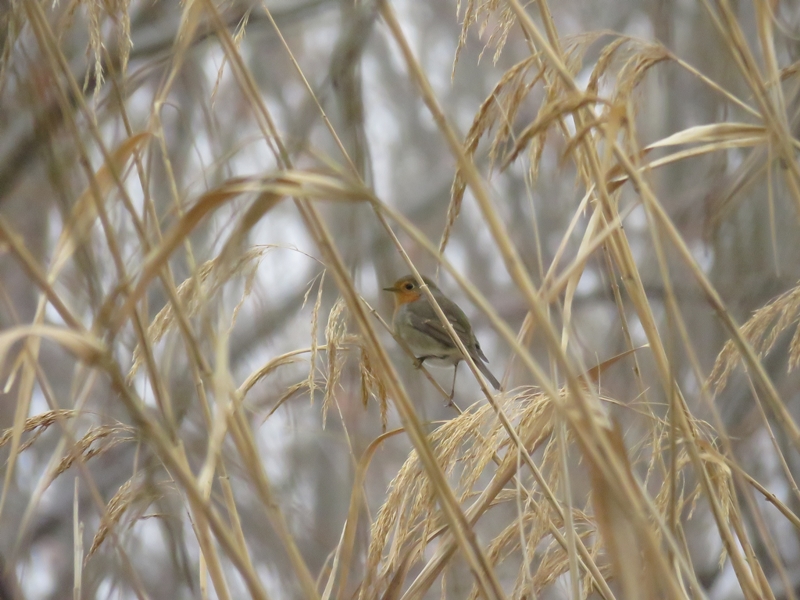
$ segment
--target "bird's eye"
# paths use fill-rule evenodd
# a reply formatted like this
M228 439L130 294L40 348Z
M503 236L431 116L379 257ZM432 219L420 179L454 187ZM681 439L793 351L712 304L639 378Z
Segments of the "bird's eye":
M409 282L408 282L403 286L405 290L412 290L414 287L413 283Z

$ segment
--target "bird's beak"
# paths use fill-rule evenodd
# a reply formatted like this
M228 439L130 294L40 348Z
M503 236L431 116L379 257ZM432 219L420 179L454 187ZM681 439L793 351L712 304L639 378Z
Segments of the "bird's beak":
M397 288L393 287L386 287L382 289L385 291L396 292L398 291Z

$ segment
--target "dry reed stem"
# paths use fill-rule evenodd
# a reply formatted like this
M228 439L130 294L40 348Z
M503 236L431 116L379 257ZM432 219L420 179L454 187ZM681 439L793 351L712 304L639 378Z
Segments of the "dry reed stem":
M346 321L345 304L340 298L333 306L329 314L325 333L327 352L327 367L325 393L322 409L322 422L324 427L327 416L327 412L333 402L334 396L340 380L344 364L344 360L341 350L346 334Z
M39 327L38 330L61 343L71 350L81 353L81 357L92 363L99 362L101 367L107 370L111 367L112 382L118 373L112 367L113 362L105 356L105 349L92 342L88 347L94 345L94 349L86 353L87 347L85 335L82 339L80 333L69 333L54 331L49 331L54 328ZM243 565L244 561L239 557L234 545L226 536L227 534L217 519L212 519L214 528L217 534L222 536L222 543L228 549L229 553L235 564ZM259 592L259 585L256 578L252 575L252 567L249 572L246 567L243 574L255 596L263 598L263 594ZM128 407L140 425L147 422L147 418L140 412L136 400L127 395L129 399ZM21 398L30 397L31 384L25 384L26 379L23 379L23 384L20 395ZM156 435L157 427L151 426L146 429L145 436L152 441L152 435ZM49 288L44 277L38 276L34 279L39 282L41 288L46 292ZM162 438L160 447L162 459L165 457L164 450L169 455L168 446ZM18 401L18 413L22 414L22 410L27 411L27 403ZM119 392L128 392L118 378L116 381ZM38 349L38 345L34 348L28 348L27 351L34 356ZM190 478L184 475L182 479L184 484L188 484L191 488ZM208 509L201 505L196 505L200 512ZM21 250L16 254L24 259L26 255ZM173 458L168 458L167 462L177 465ZM15 447L12 451L12 457L17 456ZM7 469L6 476L10 477L11 469ZM31 332L36 334L38 329L31 328ZM31 265L23 260L24 265ZM206 545L208 552L212 549ZM100 195L95 193L95 199ZM6 238L10 239L7 231ZM27 334L24 330L21 334ZM31 377L26 381L32 381ZM21 335L19 331L15 334ZM81 328L76 324L76 328ZM20 422L18 418L15 422Z
M487 405L468 411L438 428L431 438L437 446L438 458L452 478L458 465L460 472L457 487L461 492L462 502L475 493L473 487L489 462L495 459L495 449L502 446L503 430L493 418L491 408ZM381 525L387 519L400 520L391 527L393 534L392 549L385 561L384 571L391 568L401 547L408 544L410 535L425 540L431 540L433 526L427 513L435 510L425 484L416 474L417 466L413 454L390 487L389 495L376 521L372 542L380 544L385 535L380 533ZM507 408L512 417L520 420L521 428L526 419L535 420L536 416L526 417L525 411L541 417L540 408L543 399L534 397L528 404L520 401L516 407L513 398L507 401ZM370 554L374 554L380 548L373 545ZM480 435L480 432L491 428L488 434ZM513 495L503 501L513 500ZM388 531L385 524L382 529Z
M494 27L485 45L500 52L517 21L532 44L531 55L508 70L478 111L463 144L450 127L387 4L382 6L384 17L458 166L439 250L402 215L373 196L359 177L362 160L351 161L317 98L313 97L352 174L334 168L323 174L294 168L275 122L239 52L244 23L232 35L213 2L186 4L168 72L157 92L148 133L134 134L126 122L127 137L113 150L106 149L96 117L103 76L101 26L106 16L118 16L123 75L130 47L127 4L88 4L96 106L88 108L57 44L78 4L70 5L62 27L53 32L41 7L28 0L21 3L49 70L59 80L57 92L89 183L71 212L46 270L10 227L0 220L3 242L42 295L32 323L0 333L0 360L17 340L25 340L6 387L19 382L14 425L0 435L0 445L11 444L0 515L16 459L54 420L78 417L79 411L27 416L37 376L40 337L53 340L96 373L105 373L130 413L138 435L153 449L186 497L202 560L220 597L230 597L221 550L241 574L254 598L267 596L249 553L221 448L228 439L238 451L244 478L252 483L306 597L318 597L323 570L315 580L298 549L258 454L256 434L244 415L243 399L256 382L308 352L311 366L308 380L288 386L282 398L304 389L315 395L318 351L328 352L322 419L343 390L344 351L359 356L360 399L377 398L385 430L388 396L393 399L415 450L398 474L374 524L362 597L380 588L387 598L401 597L409 573L434 538L442 541L403 597L421 597L460 547L477 578L471 596L504 597L496 567L524 557L511 593L517 598L533 589L539 592L569 570L576 598L579 569L585 569L583 594L595 587L604 598L612 598L604 579L617 578L626 597L643 597L650 593L638 577L641 564L653 567L653 585L678 598L684 582L702 597L687 554L678 517L690 503L708 502L746 598L773 597L744 524L734 483L754 486L796 527L797 515L732 461L727 435L719 428L723 451L715 448L717 432L697 420L683 397L622 225L633 206L620 210L620 185L629 180L644 205L669 315L686 347L696 377L701 374L671 283L665 252L675 248L732 335L711 376L721 390L731 369L742 359L774 413L785 418L777 393L758 360L798 318L791 290L763 308L740 331L647 183L650 169L729 149L769 146L771 155L791 159L793 145L780 83L791 71L779 68L774 46L772 16L764 2L756 5L756 30L765 67L762 73L728 4L707 5L757 100L757 111L658 46L617 36L602 48L584 92L574 83L586 47L605 33L597 32L562 43L544 0L537 1L544 28L542 32L518 2L468 2L456 59L471 26ZM388 224L391 220L450 271L542 389L515 397L484 393L489 404L467 411L427 436L379 340L367 306L357 291L314 201L367 202L413 273L419 273ZM272 358L235 387L227 360L227 337L252 283L252 270L230 321L214 323L208 306L219 289L262 257L242 245L254 226L286 196L292 198L342 296L329 312L325 346L317 342L316 329L322 309L322 282L312 314L312 346ZM189 205L180 194L160 114L188 57L195 32L205 23L218 35L228 67L275 158L274 176L227 179ZM595 251L603 247L610 277L619 273L649 342L669 409L666 420L651 418L651 448L644 485L634 475L646 449L626 451L620 436L611 430L597 391L582 378L572 314L577 285ZM539 290L535 288L473 162L480 140L492 130L490 170L499 159L504 167L527 150L534 181L548 136L555 129L566 137L562 160L571 159L588 191L579 209L591 212L576 257L557 271L578 218L577 211ZM632 97L651 67L672 60L759 120L757 125L733 122L687 128L638 150ZM442 257L469 184L506 266L530 311L520 331L514 333L484 296ZM181 333L209 440L204 464L195 473L181 444L179 412L152 347L173 328ZM116 287L106 296L91 333L54 284L80 248L94 242L94 224L114 264ZM141 220L123 184L132 158L145 190L146 168L139 155L152 134L158 139L175 209L164 232L152 198L147 198ZM367 468L379 444L395 431L375 439L358 463L348 514L323 595L344 594L355 562L355 526L362 505ZM198 267L190 234L243 195L257 196L237 217L221 252ZM84 561L76 484L73 509L75 590L80 595L82 568L131 505L130 478L108 504L91 549ZM568 449L578 446L592 476L594 513L558 500L553 490L569 492ZM69 444L55 475L122 440L114 427L96 426ZM113 191L132 218L145 264L129 273L121 233L109 216ZM136 337L133 364L126 378L115 354L115 336L130 320ZM472 529L483 514L507 509L512 516L485 545ZM526 346L533 326L541 330L554 364L550 377ZM103 160L98 170L89 167L90 145L81 139L81 125L66 107L73 96ZM517 131L516 120L539 83L546 91L536 117ZM156 278L161 282L169 300L150 324L144 319ZM132 377L144 363L143 377L159 408L152 412L132 388ZM176 287L170 265L183 248L190 275ZM800 201L800 172L792 162L785 177L796 200ZM193 317L217 352L212 362L202 353ZM227 521L210 499L213 481L221 482ZM66 327L44 325L46 303L53 305ZM800 327L790 345L790 369L800 360ZM651 149L691 146L645 162ZM563 318L560 337L549 312L556 302ZM798 428L790 418L782 424L797 445ZM600 80L616 78L611 94L601 95ZM772 552L769 534L756 513L758 532ZM652 498L645 491L660 475L664 480ZM615 302L624 320L622 293L614 286ZM534 462L529 450L543 445L541 461ZM638 376L648 414L655 414ZM351 334L344 325L347 314L357 327ZM567 423L553 438L552 422ZM310 85L292 55L293 62L312 96ZM576 125L573 136L565 125L571 117Z
M266 253L275 247L271 246L256 246L240 254L232 264L225 264L225 269L219 268L223 257L219 256L202 264L194 271L192 276L178 285L175 291L184 316L190 318L198 314L222 287L231 279L245 272L245 290L241 299L248 297L255 275L255 270ZM151 345L158 343L168 331L175 327L175 304L167 304L160 310L147 328L146 338ZM132 365L127 377L131 382L144 361L141 345L136 345L132 358ZM231 321L235 323L235 311Z
M744 343L736 327L713 288L700 270L690 252L648 187L635 170L628 157L615 143L614 150L618 160L623 164L642 195L646 205L653 213L673 244L680 250L682 258L686 261L692 273L701 284L716 310L740 344ZM695 444L689 444L689 449L696 467L706 488L706 496L709 500L724 544L731 555L732 561L740 581L749 596L756 597L763 592L763 585L760 592L736 546L723 515L718 497L713 493L708 472L704 468ZM761 367L757 364L753 366L759 373L760 380L768 391L768 398L774 407L781 411L781 407L771 383ZM678 426L685 431L691 425L685 403L681 400L680 410L672 410ZM795 433L796 425L789 419L790 432L796 442L800 440ZM745 349L754 364L756 362L748 345ZM738 538L743 545L749 545L746 539ZM665 269L662 258L662 274ZM668 359L664 356L665 364Z
M132 487L132 480L128 480L121 486L117 492L108 503L105 514L103 516L93 539L92 544L84 560L84 564L92 557L99 548L111 530L115 529L125 511L129 509L139 491Z
M318 352L318 319L322 304L322 296L325 272L324 274L324 270L320 277L318 288L317 298L312 311L311 324L311 340L309 366L309 373L307 379L307 383L309 391L309 399L313 402L315 397L316 389L317 360ZM312 291L310 285L304 299L304 305L307 301L308 294Z
M638 81L641 77L642 73L653 64L663 59L664 57L663 53L657 53L651 58L647 58L639 65L635 66L632 70L633 78L628 85L632 88ZM434 117L436 117L436 109L432 109L434 113ZM565 72L562 68L561 72L562 76ZM646 306L646 301L642 304ZM546 19L545 22L549 22ZM666 364L663 361L662 364ZM539 38L540 42L541 38Z
M465 279L443 258L437 255L435 246L428 240L410 223L401 215L383 204L380 209L388 214L401 225L406 232L413 237L415 241L439 259L442 264L464 288L471 300L481 308L501 333L514 350L516 356L521 356L526 364L535 364L527 349L519 344L513 333L496 313L483 296L479 294L469 282ZM432 569L424 578L429 584L437 571L442 567L442 562L431 562ZM536 468L531 462L527 465L536 472ZM446 560L449 554L442 554L442 558ZM515 434L512 428L510 435L514 438ZM519 447L520 441L513 442ZM586 560L587 556L583 555L581 559ZM530 459L525 455L526 461Z
M70 409L62 409L60 410L53 410L33 416L25 420L22 431L26 433L31 431L35 431L34 435L21 446L18 451L21 452L27 447L34 443L36 439L54 423L61 419L69 419L77 416L77 412ZM5 429L0 436L0 447L4 446L12 439L13 429Z
M464 154L456 137L449 127L438 106L429 85L410 51L404 42L397 24L388 8L384 5L383 9L384 17L401 47L412 74L421 89L423 97L433 116L449 143L453 153L457 158L482 209L484 218L487 222L515 283L523 290L532 309L544 331L550 335L546 337L551 351L559 360L559 366L565 370L571 390L575 392L574 399L583 401L578 403L591 432L587 438L600 442L600 449L589 443L585 447L592 452L603 451L606 456L612 456L601 436L597 435L596 425L592 419L588 418L588 406L579 387L575 383L576 376L560 350L534 290L515 252L508 242L508 235L504 232L505 228L493 208L481 180L472 164ZM610 466L616 486L626 487L621 467L613 462L609 464L603 460L604 465ZM661 573L677 590L677 585L665 563L661 563ZM547 379L538 371L537 378L549 394ZM628 498L636 505L632 491L627 491ZM632 276L638 281L638 273L631 265ZM650 545L655 546L656 542L650 535ZM649 307L644 299L646 313L649 314ZM660 346L657 337L651 343ZM640 520L640 526L644 528L644 523ZM633 264L629 257L629 264Z
M460 544L486 592L492 597L503 597L497 582L473 536L469 532L464 518L438 468L409 398L405 394L365 312L348 274L324 224L315 208L306 199L297 199L296 203L310 232L315 239L338 285L364 336L365 341L375 357L387 379L387 392L394 398L407 432L420 454L438 493L449 522L453 526ZM241 70L241 80L247 90L270 126L272 122L265 107L254 94L255 88L245 69ZM280 150L280 160L286 167L291 167L291 162L280 138L276 134L275 140ZM239 75L240 59L234 52L231 57L235 72ZM293 560L302 572L299 554L295 555L294 546L290 544ZM308 578L304 575L302 579L307 590L311 590L311 597L316 597L316 591L310 588ZM223 31L222 39L228 50L230 43L227 32ZM215 20L220 19L212 7L207 7Z
M615 148L615 151L619 159L624 162L627 157L624 157L622 152L620 152L618 148ZM775 398L770 390L770 398ZM641 180L642 179L638 178L637 184L640 184ZM630 173L631 167L628 165L627 169ZM637 185L637 189L641 189L641 185ZM723 527L720 531L724 533L725 529ZM767 382L767 386L769 390L769 385ZM680 240L678 240L679 246L680 244ZM747 577L744 576L746 581ZM688 253L686 255L688 258ZM733 329L735 328L730 328ZM734 332L735 334L735 329ZM791 421L790 424L791 426Z
M769 353L782 333L797 323L800 312L800 287L795 287L780 295L755 312L741 328L741 334L759 358ZM734 340L729 340L718 355L708 381L718 392L724 389L733 370L742 360L740 349ZM800 362L800 327L796 327L791 340L788 359L788 370L793 370Z
M40 6L26 1L24 8L29 19L32 23L39 45L45 53L48 66L54 74L59 72L65 75L72 95L87 118L89 128L103 155L106 166L114 164L106 150L90 112L87 108L63 56L58 51L54 37ZM67 123L76 142L81 158L81 164L87 173L91 190L115 264L120 275L125 273L121 263L117 244L108 222L107 216L101 202L102 194L96 178L89 166L86 149L79 134L71 111L64 111L67 115ZM16 456L19 428L25 415L28 411L34 382L34 370L30 365L38 359L39 345L37 339L25 347L26 355L31 361L24 366L18 396L14 439L12 445L10 465L6 472L6 483L10 480ZM43 296L39 303L33 323L38 326L43 321L45 304ZM40 288L47 294L51 288L34 269L34 280L38 282ZM62 106L68 104L67 93L60 85L56 86ZM111 173L123 194L127 194L120 182L118 173L112 168ZM16 251L17 255L30 270L26 252ZM65 318L66 322L80 331L83 328L72 319ZM4 504L8 485L5 485L0 503L0 515ZM52 305L63 310L63 305L58 301ZM60 78L56 75L56 80L60 82Z

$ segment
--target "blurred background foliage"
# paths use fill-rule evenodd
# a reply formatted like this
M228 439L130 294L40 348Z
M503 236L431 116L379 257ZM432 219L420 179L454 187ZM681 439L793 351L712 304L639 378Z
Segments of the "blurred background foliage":
M327 173L344 182L341 202L308 190L358 292L389 323L392 299L379 290L409 271L370 203L356 198L355 172L378 199L416 226L435 246L449 229L445 256L516 332L530 311L469 188L455 220L451 192L458 162L426 104L377 4L349 0L141 2L137 0L7 0L0 4L0 214L2 221L0 326L8 333L28 323L78 330L52 302L55 297L107 350L127 385L199 479L224 404L210 402L282 356L245 394L240 408L259 456L274 502L321 595L332 572L353 492L364 493L345 598L357 595L365 573L371 525L411 447L406 435L393 435L376 449L362 487L354 487L358 461L378 435L401 424L391 401L383 424L381 383L365 384L359 326L335 305L342 289L300 205L285 198L242 227L256 193L239 193L238 183L253 192L275 193L274 173ZM208 580L196 532L201 528L184 485L122 398L122 381L97 368L84 344L51 337L38 346L6 336L0 416L3 499L0 508L0 546L8 598L69 598L75 585L85 598L190 598L223 596ZM674 147L635 151L689 128L725 122L764 125L751 80L764 80L795 150L799 113L800 6L790 2L562 1L548 5L571 75L583 90L597 73L597 114L619 105L628 110L619 138L638 164L672 154ZM512 121L495 149L491 142L507 114L476 144L473 157L507 233L535 287L559 255L559 271L572 265L597 204L582 159L576 159L575 118L553 69L537 76L546 59L503 2L397 2L390 3L447 119L464 140L496 86L522 61L535 57L521 81ZM798 198L772 128L747 145L742 131L710 140L714 150L643 171L643 176L735 322L741 323L799 280ZM789 427L754 400L755 388L739 368L713 401L720 423L701 389L729 335L677 249L665 243L668 284L658 260L652 225L634 184L613 191L624 216L624 231L668 357L670 372L694 419L724 426L727 456L798 515L800 458ZM581 267L567 319L560 293L548 309L552 325L566 332L568 355L582 371L651 340L604 244ZM226 438L211 491L212 505L236 507L251 565L270 598L307 598L284 540L266 514L253 467L236 440ZM648 349L620 361L602 372L598 383L636 461L634 471L654 498L666 477L648 477L648 454L671 451L654 445L651 416L667 418L669 402ZM736 489L753 500L736 505L774 598L800 597L800 537L797 525L751 489ZM721 600L755 597L723 555L720 534L702 494L680 512L674 528L707 598ZM512 390L539 383L513 357L514 351L450 276L443 272L439 284L469 314L493 370ZM428 432L455 415L375 319L380 335ZM799 417L798 374L787 371L792 332L780 333L763 363L789 415ZM562 451L569 482L555 491L583 508L594 487L576 447ZM574 588L567 559L533 590L540 598L601 597L590 585ZM475 582L466 561L457 557L426 597L466 598ZM135 305L140 323L122 308L173 227L182 235ZM433 276L438 264L404 228L389 223L419 271ZM506 168L504 162L520 135L549 105L554 119ZM539 326L524 342L557 382L561 376ZM232 598L252 594L223 545L219 552ZM462 409L485 399L462 364L455 401ZM731 42L730 32L739 30L760 71L742 69ZM181 229L193 207L212 202L215 191L232 196L210 207L200 223ZM129 374L143 335L151 342L152 362ZM517 567L496 570L501 583L511 590ZM525 10L543 28L541 1ZM790 328L797 312L789 309L775 332ZM608 157L610 145L597 133L598 156ZM27 392L23 365L37 365ZM445 387L451 374L433 370L432 376ZM770 80L773 56L782 80ZM754 110L748 112L709 81Z

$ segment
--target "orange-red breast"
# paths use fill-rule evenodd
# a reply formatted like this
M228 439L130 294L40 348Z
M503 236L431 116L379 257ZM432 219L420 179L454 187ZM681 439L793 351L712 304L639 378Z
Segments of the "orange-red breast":
M416 357L415 366L419 367L426 361L438 366L454 366L453 385L450 398L453 398L456 370L463 357L428 300L421 290L415 276L409 275L396 281L393 286L383 289L393 293L396 301L393 323L396 335L405 341ZM458 305L445 296L434 282L423 276L424 281L478 368L496 390L500 390L500 384L485 364L488 360L481 349L467 317Z

